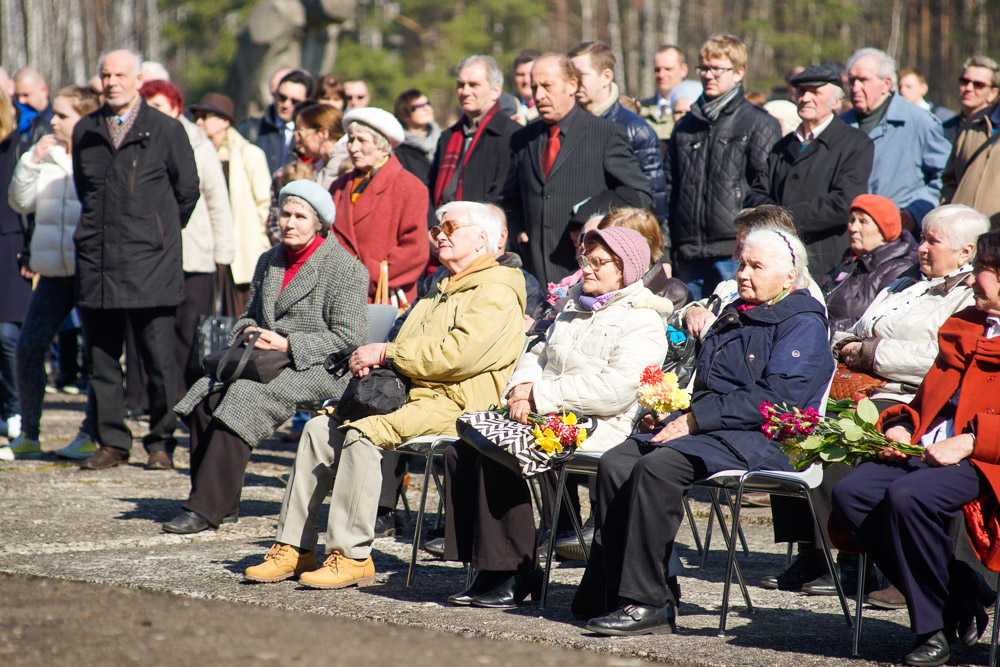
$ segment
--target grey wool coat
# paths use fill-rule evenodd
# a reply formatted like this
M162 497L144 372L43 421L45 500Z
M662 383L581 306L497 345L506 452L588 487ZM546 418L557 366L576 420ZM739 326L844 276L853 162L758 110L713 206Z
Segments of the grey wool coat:
M252 281L246 310L234 327L231 344L246 327L258 326L287 337L293 364L267 384L249 380L237 380L226 386L207 376L197 381L173 410L183 417L188 416L209 393L225 390L225 394L212 415L251 447L273 433L274 429L293 415L297 405L317 402L342 393L351 375L336 380L322 366L328 354L346 347L362 345L367 341L369 323L367 296L369 278L367 270L331 236L308 258L286 287L282 290L287 255L283 245L273 247L259 258Z

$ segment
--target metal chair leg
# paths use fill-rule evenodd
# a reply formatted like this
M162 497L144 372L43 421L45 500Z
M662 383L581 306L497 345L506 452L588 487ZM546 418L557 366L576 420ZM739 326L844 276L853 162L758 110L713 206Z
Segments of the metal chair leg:
M467 564L466 583L465 590L470 590L474 571L471 562Z
M438 444L445 441L445 439L435 441L431 444L426 455L425 462L426 466L425 471L425 476L422 487L420 503L417 514L411 553L411 557L405 586L410 587L414 575L421 535L423 522L426 506L427 495L429 486L427 478L427 472L432 470L433 457Z
M994 606L993 619L993 627L991 637L991 643L989 661L989 667L996 667L996 662L998 642L998 635L1000 635L1000 579L999 577L996 584L997 594Z
M862 553L859 558L859 566L860 568L856 593L856 606L852 650L852 656L856 658L859 654L859 647L862 625L863 603L865 583L865 579L868 563L868 557L867 553ZM996 626L994 626L994 640L996 636Z
M699 567L704 568L706 563L710 547L713 529L715 514L714 508L715 502L714 495L713 497L713 505L710 509L705 535L705 539Z
M811 493L806 490L805 497L807 501L813 520L821 539L821 544L825 559L839 599L848 627L852 627L853 623L852 616L850 612L836 565L833 558L829 539L826 533L825 527L820 521L816 513L815 507Z
M734 533L739 525L739 502L742 497L742 480L737 493L737 499L733 516L734 531L727 530L718 499L718 491L713 489L713 504L718 514L719 526L728 550L726 574L724 582L722 606L719 631L718 636L724 637L728 615L729 595L734 570L747 606L748 613L753 613L753 606L740 568L736 560L736 541Z
M786 556L786 562L785 569L788 569L792 565L793 556L794 542L789 541Z
M561 466L559 472L554 505L553 509L552 526L553 526L548 545L546 563L543 578L543 582L541 596L539 603L539 608L545 610L547 599L547 592L553 559L555 539L553 539L558 523L561 508L567 473L566 466Z
M750 557L750 553L741 525L736 525L736 532L740 542L744 557ZM730 492L727 489L725 492L728 505L730 509L731 515L735 516L733 500Z
M700 562L703 557L703 547L701 541L687 494L685 494L682 499L683 504L687 519L695 544Z

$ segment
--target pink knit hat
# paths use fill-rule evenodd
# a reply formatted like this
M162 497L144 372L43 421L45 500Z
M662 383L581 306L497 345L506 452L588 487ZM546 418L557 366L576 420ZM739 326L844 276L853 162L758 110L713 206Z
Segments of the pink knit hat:
M610 227L603 229L595 229L588 232L584 239L585 243L591 240L599 240L610 249L612 253L622 260L623 288L640 280L649 268L651 257L648 242L639 232L621 227Z

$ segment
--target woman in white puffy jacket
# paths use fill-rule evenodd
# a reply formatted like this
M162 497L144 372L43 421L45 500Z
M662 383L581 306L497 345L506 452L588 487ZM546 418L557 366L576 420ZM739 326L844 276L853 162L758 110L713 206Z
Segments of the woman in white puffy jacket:
M72 238L82 209L73 182L71 147L73 129L78 119L99 107L100 101L96 93L85 87L71 86L61 90L53 100L52 134L44 136L18 160L8 193L10 206L20 213L34 213L34 226L29 245L30 255L28 265L38 279L21 332L17 349L16 373L22 413L22 434L0 452L0 458L18 458L40 453L39 428L45 384L44 356L55 334L74 306L75 245ZM85 423L76 439L67 447L55 453L70 458L83 459L97 451Z

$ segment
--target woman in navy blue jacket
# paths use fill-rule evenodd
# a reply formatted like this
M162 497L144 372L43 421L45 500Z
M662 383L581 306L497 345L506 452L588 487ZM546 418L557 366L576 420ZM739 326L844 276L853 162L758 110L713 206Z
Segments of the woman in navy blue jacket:
M699 355L690 410L671 414L652 433L636 434L602 456L598 470L595 514L597 530L587 571L574 604L574 612L591 618L587 630L606 635L667 634L674 630L678 589L675 576L670 576L668 561L683 514L682 498L693 482L724 469L791 469L787 456L762 433L761 402L819 408L835 365L827 344L827 323L822 306L804 288L809 282L806 252L799 239L781 231L761 230L747 235L737 274L739 298L727 307L708 331Z

